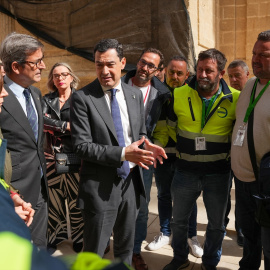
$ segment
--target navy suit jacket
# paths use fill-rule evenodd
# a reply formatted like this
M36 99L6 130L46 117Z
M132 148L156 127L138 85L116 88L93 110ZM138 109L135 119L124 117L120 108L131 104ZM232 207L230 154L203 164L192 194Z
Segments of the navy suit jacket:
M41 94L38 88L30 86L32 97L34 101L38 116L38 141L36 142L33 131L25 114L19 102L13 92L5 84L4 86L9 95L5 97L0 116L0 125L4 139L7 139L8 143L7 147L11 154L12 164L12 175L11 184L17 189L18 189L24 200L31 203L33 207L35 207L40 193L41 185L43 193L46 199L47 194L46 165L43 148L43 118L41 106ZM41 180L41 169L42 167L43 176Z
M122 147L119 146L115 129L112 117L102 89L98 79L97 79L72 95L71 100L71 127L72 141L75 151L82 160L81 176L78 199L78 208L91 210L96 213L106 210L109 206L107 205L112 189L113 184L116 184L117 178L117 168L121 167L121 159ZM131 129L132 141L134 142L146 135L143 100L141 91L138 90L122 82L122 87L126 101L129 117L129 121ZM140 170L136 184L140 194L145 195L141 169L135 168Z

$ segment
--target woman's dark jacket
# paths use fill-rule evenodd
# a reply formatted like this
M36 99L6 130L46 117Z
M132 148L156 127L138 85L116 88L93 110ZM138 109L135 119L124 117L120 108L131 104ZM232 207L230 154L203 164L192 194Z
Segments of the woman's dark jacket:
M48 132L46 132L44 147L45 152L53 154L54 152L54 147L58 147L62 146L61 151L66 153L69 152L73 152L71 141L71 136L70 131L66 131L67 122L70 122L70 97L68 98L60 111L59 97L58 90L45 95L42 101L42 106L44 122L44 131L48 130L53 131L54 135L53 135ZM72 89L72 93L75 92L75 89Z

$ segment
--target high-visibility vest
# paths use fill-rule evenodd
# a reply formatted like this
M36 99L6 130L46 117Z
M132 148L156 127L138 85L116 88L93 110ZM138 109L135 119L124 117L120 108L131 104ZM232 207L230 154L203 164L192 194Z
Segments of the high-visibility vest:
M222 90L216 99L211 109L203 127L202 126L202 100L197 91L189 85L183 86L174 90L173 109L177 121L171 120L169 115L168 124L169 131L172 137L175 136L177 143L176 147L179 152L179 159L177 162L177 167L184 170L211 173L217 173L228 172L230 169L230 158L231 136L235 119L235 113L236 105L240 92L232 88L228 87L224 80L221 80ZM196 150L195 145L195 138L200 137L205 138L206 144L206 150Z

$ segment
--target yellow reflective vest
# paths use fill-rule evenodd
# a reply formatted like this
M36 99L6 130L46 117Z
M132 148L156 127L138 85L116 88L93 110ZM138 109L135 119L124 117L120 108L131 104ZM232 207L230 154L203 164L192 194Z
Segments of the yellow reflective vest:
M196 82L195 76L190 83L174 90L174 97L168 114L168 118L167 122L168 126L169 134L177 143L176 147L179 152L179 160L177 160L177 169L203 173L224 173L230 171L230 154L231 136L235 119L235 113L236 105L240 92L228 86L225 81L221 78L221 92L217 97L205 121L204 126L202 126L202 115L203 101L199 94L195 88ZM196 138L202 138L205 142L206 150L196 150Z

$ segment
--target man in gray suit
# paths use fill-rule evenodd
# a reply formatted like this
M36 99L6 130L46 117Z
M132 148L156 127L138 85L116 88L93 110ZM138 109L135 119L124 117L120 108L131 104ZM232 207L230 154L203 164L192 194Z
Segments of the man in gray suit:
M82 211L85 224L84 231L84 251L91 251L103 256L107 242L113 230L114 236L114 255L129 264L131 263L134 240L135 222L140 204L140 194L145 195L144 185L142 179L141 167L148 169L148 165L156 164L156 157L162 164L162 157L167 158L163 149L150 143L146 137L142 92L120 81L120 77L126 63L123 53L122 45L116 39L106 39L99 42L94 49L95 63L97 79L80 90L74 93L71 100L71 126L72 140L75 151L82 159L81 176L79 189L78 204ZM116 110L119 114L116 118Z
M1 46L0 53L0 57L3 63L6 74L4 78L4 86L8 94L2 106L2 110L0 114L0 124L4 138L8 141L7 147L11 154L12 164L12 176L11 183L15 188L19 190L24 200L31 203L35 213L33 221L29 228L30 228L33 243L40 247L46 248L47 243L46 238L48 212L47 211L47 183L45 174L46 166L43 148L43 119L41 107L41 94L38 88L31 86L34 83L40 81L42 71L45 67L43 60L43 44L36 39L28 35L13 33L4 39Z

